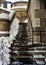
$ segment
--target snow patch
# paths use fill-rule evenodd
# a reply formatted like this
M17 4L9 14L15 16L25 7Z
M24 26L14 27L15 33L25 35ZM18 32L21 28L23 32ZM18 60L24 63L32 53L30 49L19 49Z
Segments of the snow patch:
M6 65L10 64L10 56L9 52L12 51L8 48L11 46L9 37L0 37L0 65Z
M9 18L11 21L15 13L14 9L12 12L11 10L11 13L9 14Z
M11 24L10 35L10 39L13 40L14 40L19 30L19 21L16 17L13 21L12 26Z
M8 19L9 21L9 16L7 15L9 14L4 13L0 14L0 19Z

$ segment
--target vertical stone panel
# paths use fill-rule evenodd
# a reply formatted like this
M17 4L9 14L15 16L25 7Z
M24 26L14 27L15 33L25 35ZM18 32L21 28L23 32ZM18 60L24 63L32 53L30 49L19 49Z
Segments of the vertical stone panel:
M46 25L45 26L46 22L44 21L46 21L44 17L43 16L43 15L44 11L43 13L41 12L42 17L41 15L41 17L35 17L35 13L37 15L35 11L36 9L40 11L40 9L44 10L45 8L45 4L44 0L31 0L31 18L32 24L34 31L34 42L39 43L40 42L41 43L45 43L46 41L46 34L45 33L46 29L45 31ZM39 12L38 11L38 13L39 13ZM44 15L45 17L45 14ZM38 34L38 35L37 36L37 34Z
M35 35L35 30L36 28L40 28L40 18L35 18L35 9L40 9L40 1L39 0L31 0L31 21L32 21L32 25L34 30L34 42L36 42L36 43L40 43L40 36L39 33L37 32L38 33L38 35ZM36 31L37 31L37 30ZM39 36L38 36L39 35Z

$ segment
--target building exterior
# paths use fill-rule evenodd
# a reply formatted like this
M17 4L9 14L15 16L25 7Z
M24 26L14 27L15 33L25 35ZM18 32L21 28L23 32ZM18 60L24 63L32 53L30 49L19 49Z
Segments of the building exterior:
M5 0L0 0L0 6L3 7L7 8L7 6L8 5L4 4Z
M27 9L27 6L28 2L24 1L20 2L22 1L17 1L19 2L13 2L12 4L12 8L10 9L15 10L16 14L15 13L15 17L17 17L17 19L21 22L22 22L27 19L27 11L26 13ZM24 5L24 6L23 7L23 5Z
M46 1L44 0L29 0L28 8L27 11L28 9L28 14L29 18L30 28L32 31L33 37L33 41L34 51L36 51L36 53L33 53L34 62L35 60L37 65L38 64L40 63L38 62L41 62L40 64L42 63L41 61L42 61L44 60L42 59L44 55L44 57L45 57L44 59L46 59L46 54L44 53L46 53L45 48L46 50L46 24L45 26L46 22L46 19L45 21L46 17ZM41 58L41 56L40 56L38 55L43 55ZM44 52L43 50L44 48ZM40 59L42 60L40 61ZM41 53L41 51L42 51L42 52ZM38 60L38 58L39 58L39 59ZM44 61L43 63L44 64Z
M0 37L4 36L5 37L7 38L8 35L8 38L10 34L9 33L10 27L12 22L17 22L19 22L17 24L15 23L16 25L17 26L12 25L14 26L14 31L12 30L11 34L13 32L14 33L15 32L14 36L13 34L14 38L15 39L10 40L10 39L8 40L13 41L10 47L11 52L10 53L11 57L10 55L10 59L9 63L11 60L11 65L12 65L12 63L17 61L18 62L28 63L33 65L33 63L38 65L45 65L46 59L46 1L44 0L29 0L28 2L26 1L21 0L20 2L19 0L17 1L12 3L4 0L1 0L0 3L1 1L0 8ZM17 30L18 30L16 37L15 35ZM8 14L11 13L10 15ZM18 29L17 27L18 25ZM13 28L12 26L11 28ZM8 34L7 32L8 30ZM3 35L2 33L3 31ZM9 43L11 43L10 41ZM12 39L12 36L11 37Z
M45 1L41 0L40 1L38 0L39 1L35 0L33 0L35 1L31 0L28 12L29 17L30 17L33 29L34 33L34 42L39 43L39 44L42 43L46 43L46 39L45 41L46 37L46 35L45 30L46 32L45 27L46 29L45 23L46 25L45 18L46 15L45 14L45 9L46 5L45 7ZM30 15L29 13L30 11ZM34 4L33 5L33 3L34 3Z

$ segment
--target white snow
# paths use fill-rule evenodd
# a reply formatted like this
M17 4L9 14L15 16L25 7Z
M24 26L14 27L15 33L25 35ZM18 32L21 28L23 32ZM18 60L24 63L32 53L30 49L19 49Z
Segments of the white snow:
M11 21L15 13L14 9L13 11L11 11L9 15L9 18Z
M9 34L9 31L0 31L0 34Z
M27 19L22 23L28 23L28 19Z
M10 39L13 40L14 40L19 30L19 19L18 21L16 17L13 21L12 26L11 24L10 35Z
M46 58L42 55L34 55L34 58Z
M9 16L7 15L9 14L4 13L0 14L0 19L8 19L9 21Z
M9 37L0 37L0 54L1 52L0 57L0 65L6 65L10 64L10 53L9 55L10 49L9 48L11 44L10 45L10 41Z
M2 65L2 61L0 59L0 65Z
M36 60L37 65L38 64L42 64L41 65L45 64L44 61L40 60L42 61L38 60Z

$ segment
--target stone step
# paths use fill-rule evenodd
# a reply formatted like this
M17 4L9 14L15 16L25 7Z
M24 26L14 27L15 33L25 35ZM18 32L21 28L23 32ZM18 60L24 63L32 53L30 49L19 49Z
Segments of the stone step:
M27 48L33 47L32 43L31 45L12 45L12 47L29 47Z
M13 47L10 49L13 51L28 51L26 50L30 51L35 49L33 48L25 48L27 47L23 48Z
M46 50L34 50L30 51L12 51L12 53L19 53L17 52L22 53L28 53L33 55L36 54L42 54L46 55Z
M14 56L10 58L17 58L15 59L20 58L28 58L32 59L34 57L28 56L16 56L14 57Z
M45 61L40 60L36 60L36 64L39 65L45 65Z
M38 49L36 50L38 50L42 49L40 50L46 50L46 46L42 46L44 47L34 47L34 50Z
M34 55L33 58L36 59L42 59L40 60L45 59L45 56L41 55L40 55Z

